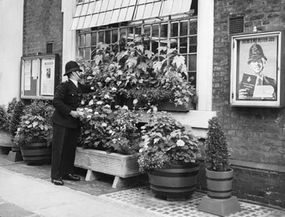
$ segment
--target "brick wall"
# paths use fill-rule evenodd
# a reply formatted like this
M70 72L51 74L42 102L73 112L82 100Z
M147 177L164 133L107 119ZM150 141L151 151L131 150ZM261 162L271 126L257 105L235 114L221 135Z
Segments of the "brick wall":
M244 21L245 33L252 33L254 25L262 31L285 30L285 0L215 0L214 29L214 55L213 78L213 110L217 111L226 133L229 144L232 149L232 158L236 160L246 161L267 164L272 164L281 166L285 166L285 109L263 108L235 108L230 106L230 61L231 52L230 48L229 17L237 15L244 15ZM237 178L235 185L236 191L240 197L249 198L254 198L259 201L285 206L284 202L280 204L280 200L285 201L285 193L280 186L285 173L274 172L274 175L269 175L271 172L264 170L256 170L241 168L236 168ZM263 199L260 197L268 197Z
M53 53L59 54L61 60L62 52L62 29L63 23L61 9L61 0L24 0L24 9L23 42L23 54L24 56L37 54L38 53L46 54L46 45L49 41L53 43Z

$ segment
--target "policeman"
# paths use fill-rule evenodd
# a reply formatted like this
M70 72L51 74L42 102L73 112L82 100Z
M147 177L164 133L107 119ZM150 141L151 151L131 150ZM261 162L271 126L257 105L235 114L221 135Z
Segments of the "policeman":
M82 93L90 92L90 87L80 84L79 81L81 79L82 71L79 66L75 61L68 61L65 66L65 72L64 76L68 77L67 81L60 84L56 87L53 103L55 110L52 118L53 122L52 156L51 177L51 182L57 185L64 185L63 179L76 181L80 181L80 177L73 173L74 166L75 154L77 143L80 133L80 123L79 116L77 109L81 101Z

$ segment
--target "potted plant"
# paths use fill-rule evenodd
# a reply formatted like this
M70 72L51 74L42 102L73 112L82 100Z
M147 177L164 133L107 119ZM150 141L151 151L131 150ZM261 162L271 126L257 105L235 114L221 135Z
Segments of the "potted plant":
M233 170L230 166L229 159L230 154L228 149L228 145L224 133L217 117L213 117L213 118L209 120L209 127L205 144L205 165L206 169L207 191L207 196L201 202L199 208L200 210L223 216L240 211L240 207L238 202L236 198L232 196L232 190Z
M143 128L142 132L144 141L141 145L138 162L141 171L148 172L150 187L156 196L164 198L184 198L190 196L195 189L199 170L199 165L197 161L198 147L198 141L181 123L177 121L165 112L157 112L152 114L149 121Z
M51 151L50 147L52 136L52 132L51 117L53 109L52 106L45 102L39 100L35 100L29 105L24 109L24 114L21 118L20 123L16 132L15 141L20 148L22 155L23 159L26 163L30 165L39 164L50 163L51 159Z
M0 106L0 142L1 152L4 154L8 154L12 144L11 137L9 134L9 130L8 115L6 109L3 107L5 106Z

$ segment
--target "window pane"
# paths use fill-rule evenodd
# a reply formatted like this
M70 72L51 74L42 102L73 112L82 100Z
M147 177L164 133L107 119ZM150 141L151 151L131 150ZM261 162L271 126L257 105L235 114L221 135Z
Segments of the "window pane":
M135 20L138 20L143 18L144 11L145 5L141 5L137 7L136 15Z
M130 0L129 5L130 6L135 5L136 4L136 0Z
M144 26L144 33L146 36L150 36L150 26Z
M183 36L188 34L188 22L181 22L180 25L180 36Z
M92 15L88 15L90 16L86 16L86 17L83 28L89 28L90 26Z
M133 20L132 19L135 7L130 7L128 8L127 17L125 18L126 20L127 21Z
M123 0L122 5L121 7L125 7L129 5L129 0Z
M162 24L161 27L161 37L167 37L168 33L168 24Z
M86 46L85 45L85 35L81 34L83 35L80 35L79 46L80 47Z
M98 13L100 11L101 7L102 1L96 1L96 3L94 13Z
M103 25L105 14L106 13L100 13L98 18L97 25L98 26Z
M190 34L197 34L197 21L191 21L190 24Z
M112 30L112 43L116 43L118 40L118 30L116 29L117 30Z
M135 27L135 32L136 36L141 35L141 26L137 27Z
M116 0L115 8L120 8L122 4L122 0Z
M84 57L84 49L79 49L79 57L85 58Z
M179 39L175 38L171 38L173 39L170 39L170 48L177 48L177 40Z
M74 16L76 17L80 15L82 9L82 5L78 5L76 8L76 11Z
M84 4L81 12L81 16L85 16L86 15L88 10L88 5L90 4Z
M71 30L76 30L77 28L78 23L79 19L80 18L74 18L73 21L72 25Z
M106 31L105 34L105 43L110 44L111 40L111 32L110 31Z
M176 14L180 12L180 11L182 0L175 0L174 4L172 4L172 9L171 14Z
M150 18L151 16L153 5L154 4L147 4L145 8L145 12L144 13L143 18Z
M153 7L152 13L151 17L158 17L159 15L161 4L161 2L156 2Z
M95 2L91 2L89 6L87 14L92 14L94 12Z
M153 25L152 28L152 37L159 37L159 25Z
M171 13L172 5L173 1L171 0L167 0L165 1L164 1L161 13L161 16L169 15Z
M138 0L138 4L142 4L146 3L146 0Z
M183 0L182 5L181 12L187 12L191 9L191 5L192 1L190 0Z
M79 21L78 24L77 29L82 29L84 24L85 19L85 15L84 17L79 17Z
M171 37L179 36L178 35L178 23L172 23L171 26Z
M102 0L102 5L100 11L103 12L107 10L107 8L109 0Z
M157 53L158 43L158 41L156 41L152 40L152 49L151 49L153 53Z
M192 71L196 71L196 54L193 54L188 56L188 59L189 63L188 61L189 70Z
M109 24L111 21L113 11L109 11L107 12L106 13L104 21L104 24Z
M98 42L103 42L104 44L104 33L105 32L101 31L100 30L98 38Z
M192 36L194 37L190 37L190 43L189 50L192 54L192 52L196 52L197 50L197 36Z
M85 57L83 57L87 60L89 60L91 56L91 54L90 56L91 52L90 48L86 48L85 51Z
M96 45L97 43L97 33L95 32L96 33L92 33L91 38L91 43L92 45Z
M91 27L93 27L97 25L98 18L98 14L94 14L92 17L91 23Z
M118 22L119 10L118 8L118 10L114 10L112 16L111 23L115 23Z
M112 0L109 0L108 9L106 10L112 10L116 7L115 6L116 1Z
M180 46L179 44L180 48L180 51L178 52L183 53L187 53L187 39L185 36L184 38L180 38Z
M91 34L86 34L86 46L91 46Z
M121 21L125 21L126 14L127 12L127 8L124 8L120 10L120 13L118 21L121 22Z

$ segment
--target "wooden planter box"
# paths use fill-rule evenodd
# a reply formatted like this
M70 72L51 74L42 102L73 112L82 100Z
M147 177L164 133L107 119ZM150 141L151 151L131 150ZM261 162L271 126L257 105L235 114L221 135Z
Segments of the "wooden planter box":
M140 174L137 160L138 158L132 155L125 155L114 153L108 153L104 151L97 150L91 149L85 149L78 147L76 151L75 162L75 166L80 168L87 169L86 180L89 181L96 179L96 173L93 172L98 172L107 174L115 176L114 181L112 187L115 188L122 184L122 178L126 178L136 176Z

